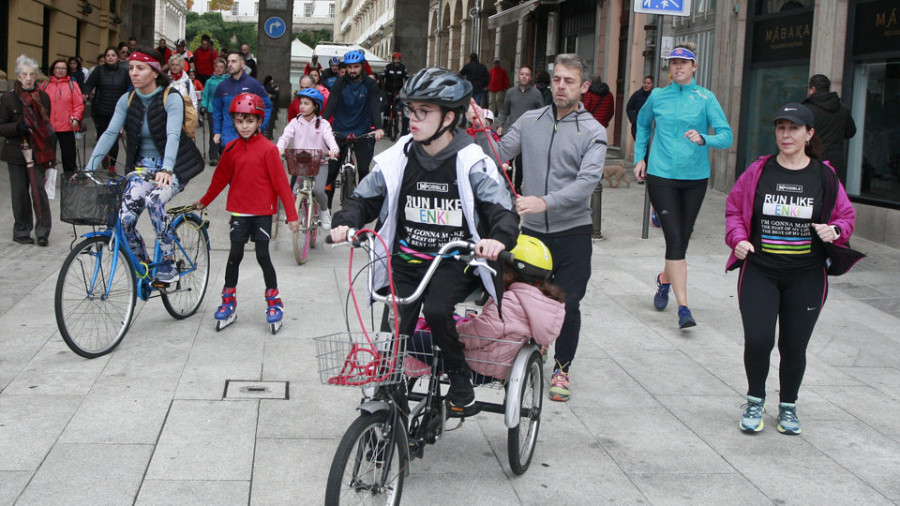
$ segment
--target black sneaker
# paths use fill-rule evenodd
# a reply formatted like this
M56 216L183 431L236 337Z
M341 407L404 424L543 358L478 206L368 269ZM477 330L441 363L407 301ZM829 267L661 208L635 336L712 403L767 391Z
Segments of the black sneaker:
M446 371L450 382L450 386L446 397L450 402L454 406L466 408L474 404L475 399L474 390L471 381L470 369L466 366L460 368L450 369Z

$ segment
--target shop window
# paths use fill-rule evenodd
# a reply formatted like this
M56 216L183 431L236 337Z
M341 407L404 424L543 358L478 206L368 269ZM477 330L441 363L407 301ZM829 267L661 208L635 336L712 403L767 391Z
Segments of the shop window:
M900 141L900 87L900 57L876 62L858 63L854 69L854 82L851 109L857 128L856 134L849 142L847 182L847 191L851 195L900 205Z
M748 102L751 106L746 109L746 123L748 127L743 133L745 140L739 159L744 160L744 165L748 165L760 156L778 153L773 120L781 106L790 102L801 102L807 95L809 66L805 64L801 65L757 68L751 71L750 84L750 94ZM744 167L740 167L738 171L742 171Z

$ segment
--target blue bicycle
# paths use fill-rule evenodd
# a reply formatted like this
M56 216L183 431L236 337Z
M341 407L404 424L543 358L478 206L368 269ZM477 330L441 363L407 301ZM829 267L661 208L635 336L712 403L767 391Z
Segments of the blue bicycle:
M132 322L137 301L159 297L168 313L176 319L184 319L197 312L206 293L210 267L210 247L207 221L192 211L189 205L166 210L173 218L175 265L179 275L177 282L164 286L154 286L151 282L163 260L159 244L155 243L152 263L140 262L130 249L118 216L118 204L121 193L122 180L100 184L72 184L73 188L90 193L93 189L104 194L91 200L101 204L93 206L92 217L66 217L66 185L62 190L62 219L70 223L105 227L83 235L85 239L73 247L63 264L56 285L54 305L58 328L66 344L77 354L86 358L95 358L111 352L122 341Z

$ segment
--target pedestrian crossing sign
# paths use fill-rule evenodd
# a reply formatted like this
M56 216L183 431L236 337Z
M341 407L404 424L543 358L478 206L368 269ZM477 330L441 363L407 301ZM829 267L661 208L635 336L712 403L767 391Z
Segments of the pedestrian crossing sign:
M634 12L639 13L655 14L679 16L689 16L691 13L691 0L634 0Z

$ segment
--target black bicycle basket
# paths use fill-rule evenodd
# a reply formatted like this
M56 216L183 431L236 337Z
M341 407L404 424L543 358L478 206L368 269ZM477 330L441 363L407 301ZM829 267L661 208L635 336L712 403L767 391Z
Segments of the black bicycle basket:
M60 218L63 222L75 225L106 226L113 226L116 221L120 206L124 186L118 175L104 171L86 172L82 171L70 178L64 178L61 185Z

